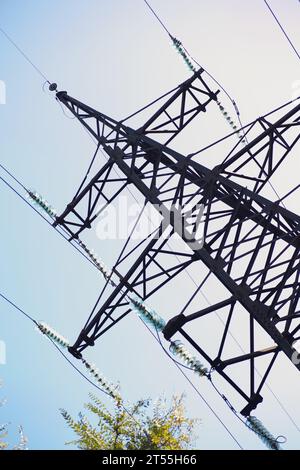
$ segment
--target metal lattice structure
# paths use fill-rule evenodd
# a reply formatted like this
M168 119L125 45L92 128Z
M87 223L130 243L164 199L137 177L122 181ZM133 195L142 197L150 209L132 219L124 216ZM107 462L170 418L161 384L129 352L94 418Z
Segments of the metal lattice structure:
M54 223L64 228L72 239L78 238L87 228L91 228L98 215L130 185L139 193L141 205L150 204L160 208L161 223L140 242L128 248L113 269L118 281L98 310L94 311L70 351L76 357L131 312L126 295L133 292L146 299L170 285L190 266L197 274L195 296L208 276L212 276L216 284L216 299L213 305L175 316L171 314L164 332L165 338L169 340L177 333L184 337L218 374L226 380L245 402L242 413L247 416L262 400L261 390L281 351L292 361L295 353L294 344L300 334L299 277L300 217L281 206L279 201L272 202L260 193L272 175L300 139L300 105L279 111L282 115L274 120L274 113L258 119L247 130L248 139L253 131L256 135L245 145L238 144L219 166L210 169L197 162L193 157L182 155L167 146L197 114L203 115L217 100L218 91L214 92L204 82L201 69L180 86L164 104L143 126L136 130L101 113L62 92L57 92L57 98L80 122L97 141L108 159L82 186L65 210ZM217 348L210 351L203 337L203 344L196 334L206 329L202 327L208 319L217 314L223 318L222 329ZM238 338L243 347L244 353L228 356L225 352L232 325L236 318L241 318L248 325ZM190 225L177 226L171 214L174 207L180 207L180 216L183 222L185 208L189 207ZM192 246L189 242L196 231L196 225L203 205L203 244L194 236ZM235 365L247 365L247 377L239 377L231 372ZM167 243L179 237L183 240L178 250L172 250ZM263 372L260 377L255 373L256 361L263 357ZM113 170L118 169L120 177L114 177ZM202 283L204 269L208 274ZM192 309L192 298L187 305ZM178 303L183 303L179 295Z

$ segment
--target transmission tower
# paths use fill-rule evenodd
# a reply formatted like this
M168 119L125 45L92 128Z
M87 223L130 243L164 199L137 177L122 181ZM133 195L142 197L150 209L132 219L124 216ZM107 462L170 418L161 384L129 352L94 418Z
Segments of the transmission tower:
M133 293L146 300L176 280L188 267L197 273L195 295L199 293L204 272L212 275L216 286L214 304L190 313L170 314L169 320L163 332L167 341L179 333L237 393L243 403L242 413L246 416L262 401L262 389L281 351L300 371L300 364L295 361L295 343L300 332L300 311L298 304L300 293L299 275L300 217L262 195L262 189L299 140L300 104L280 109L256 120L247 130L248 136L255 132L255 137L243 144L239 142L221 164L210 170L191 156L184 156L169 147L170 142L199 114L203 117L205 113L218 99L218 90L212 91L202 78L203 70L199 70L189 79L179 86L159 109L137 130L130 128L122 121L116 121L68 95L65 91L56 92L57 99L70 111L95 139L108 159L98 169L91 172L63 213L56 218L55 224L64 228L72 239L77 239L86 229L90 229L100 213L128 187L133 188L139 196L141 205L150 204L160 208L161 224L140 242L129 246L113 270L119 280L99 307L91 315L74 344L69 350L76 357L129 314L131 310L126 294ZM228 355L227 342L234 333L245 353ZM207 319L217 315L223 320L221 334L207 329ZM201 210L203 206L203 244L195 235ZM179 237L183 240L178 251L168 248L168 242ZM237 319L247 326L241 331L237 331L234 325ZM182 224L177 223L172 214L175 206ZM185 207L189 207L190 226L186 224ZM246 374L236 373L236 366L245 366ZM260 376L256 374L257 360L263 368ZM179 304L183 304L180 293L174 291ZM192 309L193 297L186 306ZM119 177L114 176L114 169L118 171ZM210 334L213 341L206 339Z

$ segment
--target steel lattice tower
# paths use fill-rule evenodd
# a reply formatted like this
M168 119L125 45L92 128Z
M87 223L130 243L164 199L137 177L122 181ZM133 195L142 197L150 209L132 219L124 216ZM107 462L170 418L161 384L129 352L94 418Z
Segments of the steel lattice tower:
M202 284L203 271L210 273L219 287L214 304L188 314L171 315L163 334L168 341L177 332L204 358L207 363L235 389L244 403L242 413L247 416L262 400L261 390L281 351L300 369L300 365L293 361L295 350L294 344L300 334L299 277L300 217L281 206L278 200L273 202L261 195L262 188L299 140L300 105L281 110L279 119L272 113L256 120L248 129L257 133L246 145L237 145L222 163L211 170L196 161L190 156L184 156L167 146L197 114L202 116L217 98L218 91L213 92L203 79L200 69L179 87L141 128L135 130L114 120L73 98L63 91L57 93L57 98L80 122L96 140L107 157L106 162L85 181L75 196L55 223L68 231L71 240L79 237L85 229L91 228L99 213L99 203L104 208L119 196L129 185L137 190L142 204L159 205L163 220L169 220L169 224L163 224L128 251L119 261L114 271L118 281L98 310L94 311L70 351L76 357L132 311L126 299L126 292L133 292L146 299L173 282L185 269L193 265L197 273L198 292ZM217 313L224 319L217 349L212 351L197 337L197 333L205 330L206 321ZM233 323L239 317L248 325L238 338L245 351L241 354L228 356L225 352ZM191 225L180 230L170 214L174 206L183 208L180 217L184 219L184 207L192 208L190 212ZM201 204L205 207L203 218L203 246L195 237L192 248L187 241L195 230ZM167 247L168 240L179 235L183 241L181 250L173 251ZM232 372L234 366L247 365L247 379ZM255 371L256 361L263 358L264 373L258 377ZM120 178L113 176L112 170L117 168ZM183 302L178 294L178 303Z

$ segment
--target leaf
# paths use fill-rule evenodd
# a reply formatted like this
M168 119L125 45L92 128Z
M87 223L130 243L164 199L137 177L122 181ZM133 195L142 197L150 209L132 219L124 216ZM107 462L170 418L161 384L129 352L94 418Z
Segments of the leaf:
M109 410L99 398L90 393L90 402L85 405L86 410L90 412L92 419L97 417L97 423L94 427L87 417L80 412L76 421L64 410L60 411L67 424L79 438L71 443L82 449L93 450L97 449L110 450L161 450L190 449L194 438L194 430L197 420L185 417L184 395L174 396L169 404L165 398L158 398L154 403L151 399L139 400L131 406L127 407L128 413L125 412L122 406L122 402L115 404L113 411Z

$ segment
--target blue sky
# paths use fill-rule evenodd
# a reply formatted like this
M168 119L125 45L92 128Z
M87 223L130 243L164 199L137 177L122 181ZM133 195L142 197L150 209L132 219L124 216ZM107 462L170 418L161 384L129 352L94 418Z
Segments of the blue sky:
M0 4L0 24L28 54L49 79L74 96L117 119L121 119L188 77L188 71L173 50L167 38L141 0L62 0L2 0ZM203 65L229 90L239 105L245 123L291 99L300 78L299 63L262 1L215 0L207 1L152 0L151 4L156 8L171 30ZM4 37L0 36L1 60L0 79L6 82L8 104L0 106L1 138L1 160L25 185L37 189L61 212L72 197L92 154L93 144L75 121L65 117L52 95L43 92L41 79ZM1 291L38 319L46 321L72 341L76 338L103 284L96 271L43 221L1 183L0 187L1 239ZM80 411L92 388L75 373L23 317L2 301L0 305L1 322L0 339L6 342L8 363L0 368L0 375L6 383L2 393L9 399L7 405L1 409L1 421L11 421L10 441L15 442L17 424L22 423L32 449L60 449L74 436L65 426L57 410L62 406L75 415ZM111 381L121 381L124 396L130 401L143 397L186 392L189 416L200 418L198 447L233 449L236 445L165 356L138 320L133 315L122 322L122 327L107 336L88 354ZM284 358L269 382L298 424L300 420L298 402L299 376ZM270 394L266 391L266 399L257 414L275 434L285 434L289 440L285 448L299 448L299 434ZM187 153L227 133L226 123L218 115L218 120L201 121L194 125L178 142L177 150ZM259 441L238 423L204 381L198 386L245 448L263 448ZM297 0L269 0L296 44L300 45L299 31L300 9ZM281 195L298 182L298 165L293 152L287 163L274 178L273 183ZM120 246L117 242L98 242L94 231L87 237L108 265L112 265ZM299 205L297 195L289 199L289 208L297 212ZM171 309L167 298L161 298L161 310ZM221 158L223 149L219 147L215 159Z

